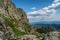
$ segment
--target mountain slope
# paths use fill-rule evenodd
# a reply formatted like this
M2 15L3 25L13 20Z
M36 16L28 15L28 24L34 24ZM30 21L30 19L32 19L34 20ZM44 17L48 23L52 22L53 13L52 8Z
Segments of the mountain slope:
M20 36L27 35L25 34L30 34L30 32L31 32L33 28L31 26L30 28L29 21L27 18L27 15L26 14L23 10L22 8L16 8L14 4L14 3L11 2L11 0L0 0L0 32L1 30L0 34L1 32L4 34L5 39L3 40L7 39L8 40L12 40ZM33 31L34 31L34 30L33 29ZM3 34L1 34L1 35L2 35Z

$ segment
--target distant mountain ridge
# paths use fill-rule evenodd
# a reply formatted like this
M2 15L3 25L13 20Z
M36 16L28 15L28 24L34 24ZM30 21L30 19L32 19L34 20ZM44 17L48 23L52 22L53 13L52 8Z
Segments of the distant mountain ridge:
M55 24L56 25L60 24L60 21L55 21L47 22L49 21L44 21L42 22L37 22L29 23L33 26L40 26L45 25L43 26Z
M30 24L34 27L43 27L50 26L57 29L58 30L60 30L60 21L54 21L52 22L38 22L32 23Z
M60 21L53 21L47 22L49 21L45 21L41 22L36 22L30 23L31 25L34 24L60 24Z

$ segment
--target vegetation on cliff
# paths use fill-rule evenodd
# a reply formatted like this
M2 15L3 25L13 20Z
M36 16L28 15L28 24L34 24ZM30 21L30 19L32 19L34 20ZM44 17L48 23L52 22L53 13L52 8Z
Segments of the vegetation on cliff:
M0 30L1 31L5 34L6 38L9 39L9 40L14 38L15 36L17 38L18 37L26 35L35 35L37 38L42 37L43 37L43 34L40 33L35 30L35 28L31 27L27 18L27 16L25 12L24 13L23 9L19 8L16 8L14 4L9 0L3 0L3 2L0 0L1 1L0 5L1 5L3 6L0 6L0 10L1 8L0 13L0 19L3 19L1 20L0 21L3 23L0 23L2 26L0 27L3 27L2 30ZM2 3L3 4L1 4L1 3ZM13 35L13 36L12 37L12 35Z

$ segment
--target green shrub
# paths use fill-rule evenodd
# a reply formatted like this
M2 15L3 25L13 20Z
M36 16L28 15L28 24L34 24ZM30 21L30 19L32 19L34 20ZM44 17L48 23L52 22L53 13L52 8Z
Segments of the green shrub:
M10 19L5 17L6 18L4 18L8 26L9 25L11 27L15 35L19 36L27 34L26 33L21 31L17 29L13 23L14 22Z
M45 34L36 32L35 34L37 38L43 37L42 38L45 36L43 35Z
M55 30L53 27L49 26L45 27L37 28L37 30L36 31L40 33L45 33L46 34L47 33Z

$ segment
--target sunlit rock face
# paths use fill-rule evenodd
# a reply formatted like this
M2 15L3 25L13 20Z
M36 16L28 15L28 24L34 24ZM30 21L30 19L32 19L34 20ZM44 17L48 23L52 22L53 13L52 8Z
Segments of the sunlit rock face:
M2 15L11 19L14 21L14 25L15 23L18 29L19 27L23 32L22 28L23 30L24 28L23 29L24 25L26 26L27 24L29 27L29 22L27 18L27 16L23 9L21 8L16 8L14 3L11 2L11 0L0 0L0 14L2 14Z
M23 35L23 34L26 34L26 31L28 33L31 34L29 33L33 29L30 27L30 25L29 25L29 21L28 21L26 13L24 11L22 8L16 8L14 3L11 2L11 0L0 0L0 40L5 40L6 39L6 40L18 40L17 38L21 36L19 36L20 35L22 34ZM20 34L20 33L22 33ZM17 36L18 35L18 37ZM19 32L20 32L20 33ZM27 38L27 37L26 37ZM20 39L19 40L20 40Z
M23 10L22 8L16 8L14 3L11 2L11 0L0 0L0 14L2 14L4 16L9 18L13 20L15 25L16 25L18 29L24 31L24 28L23 27L27 25L29 26L29 22L27 18L26 14Z
M49 33L45 36L44 40L60 40L60 32L54 31Z

